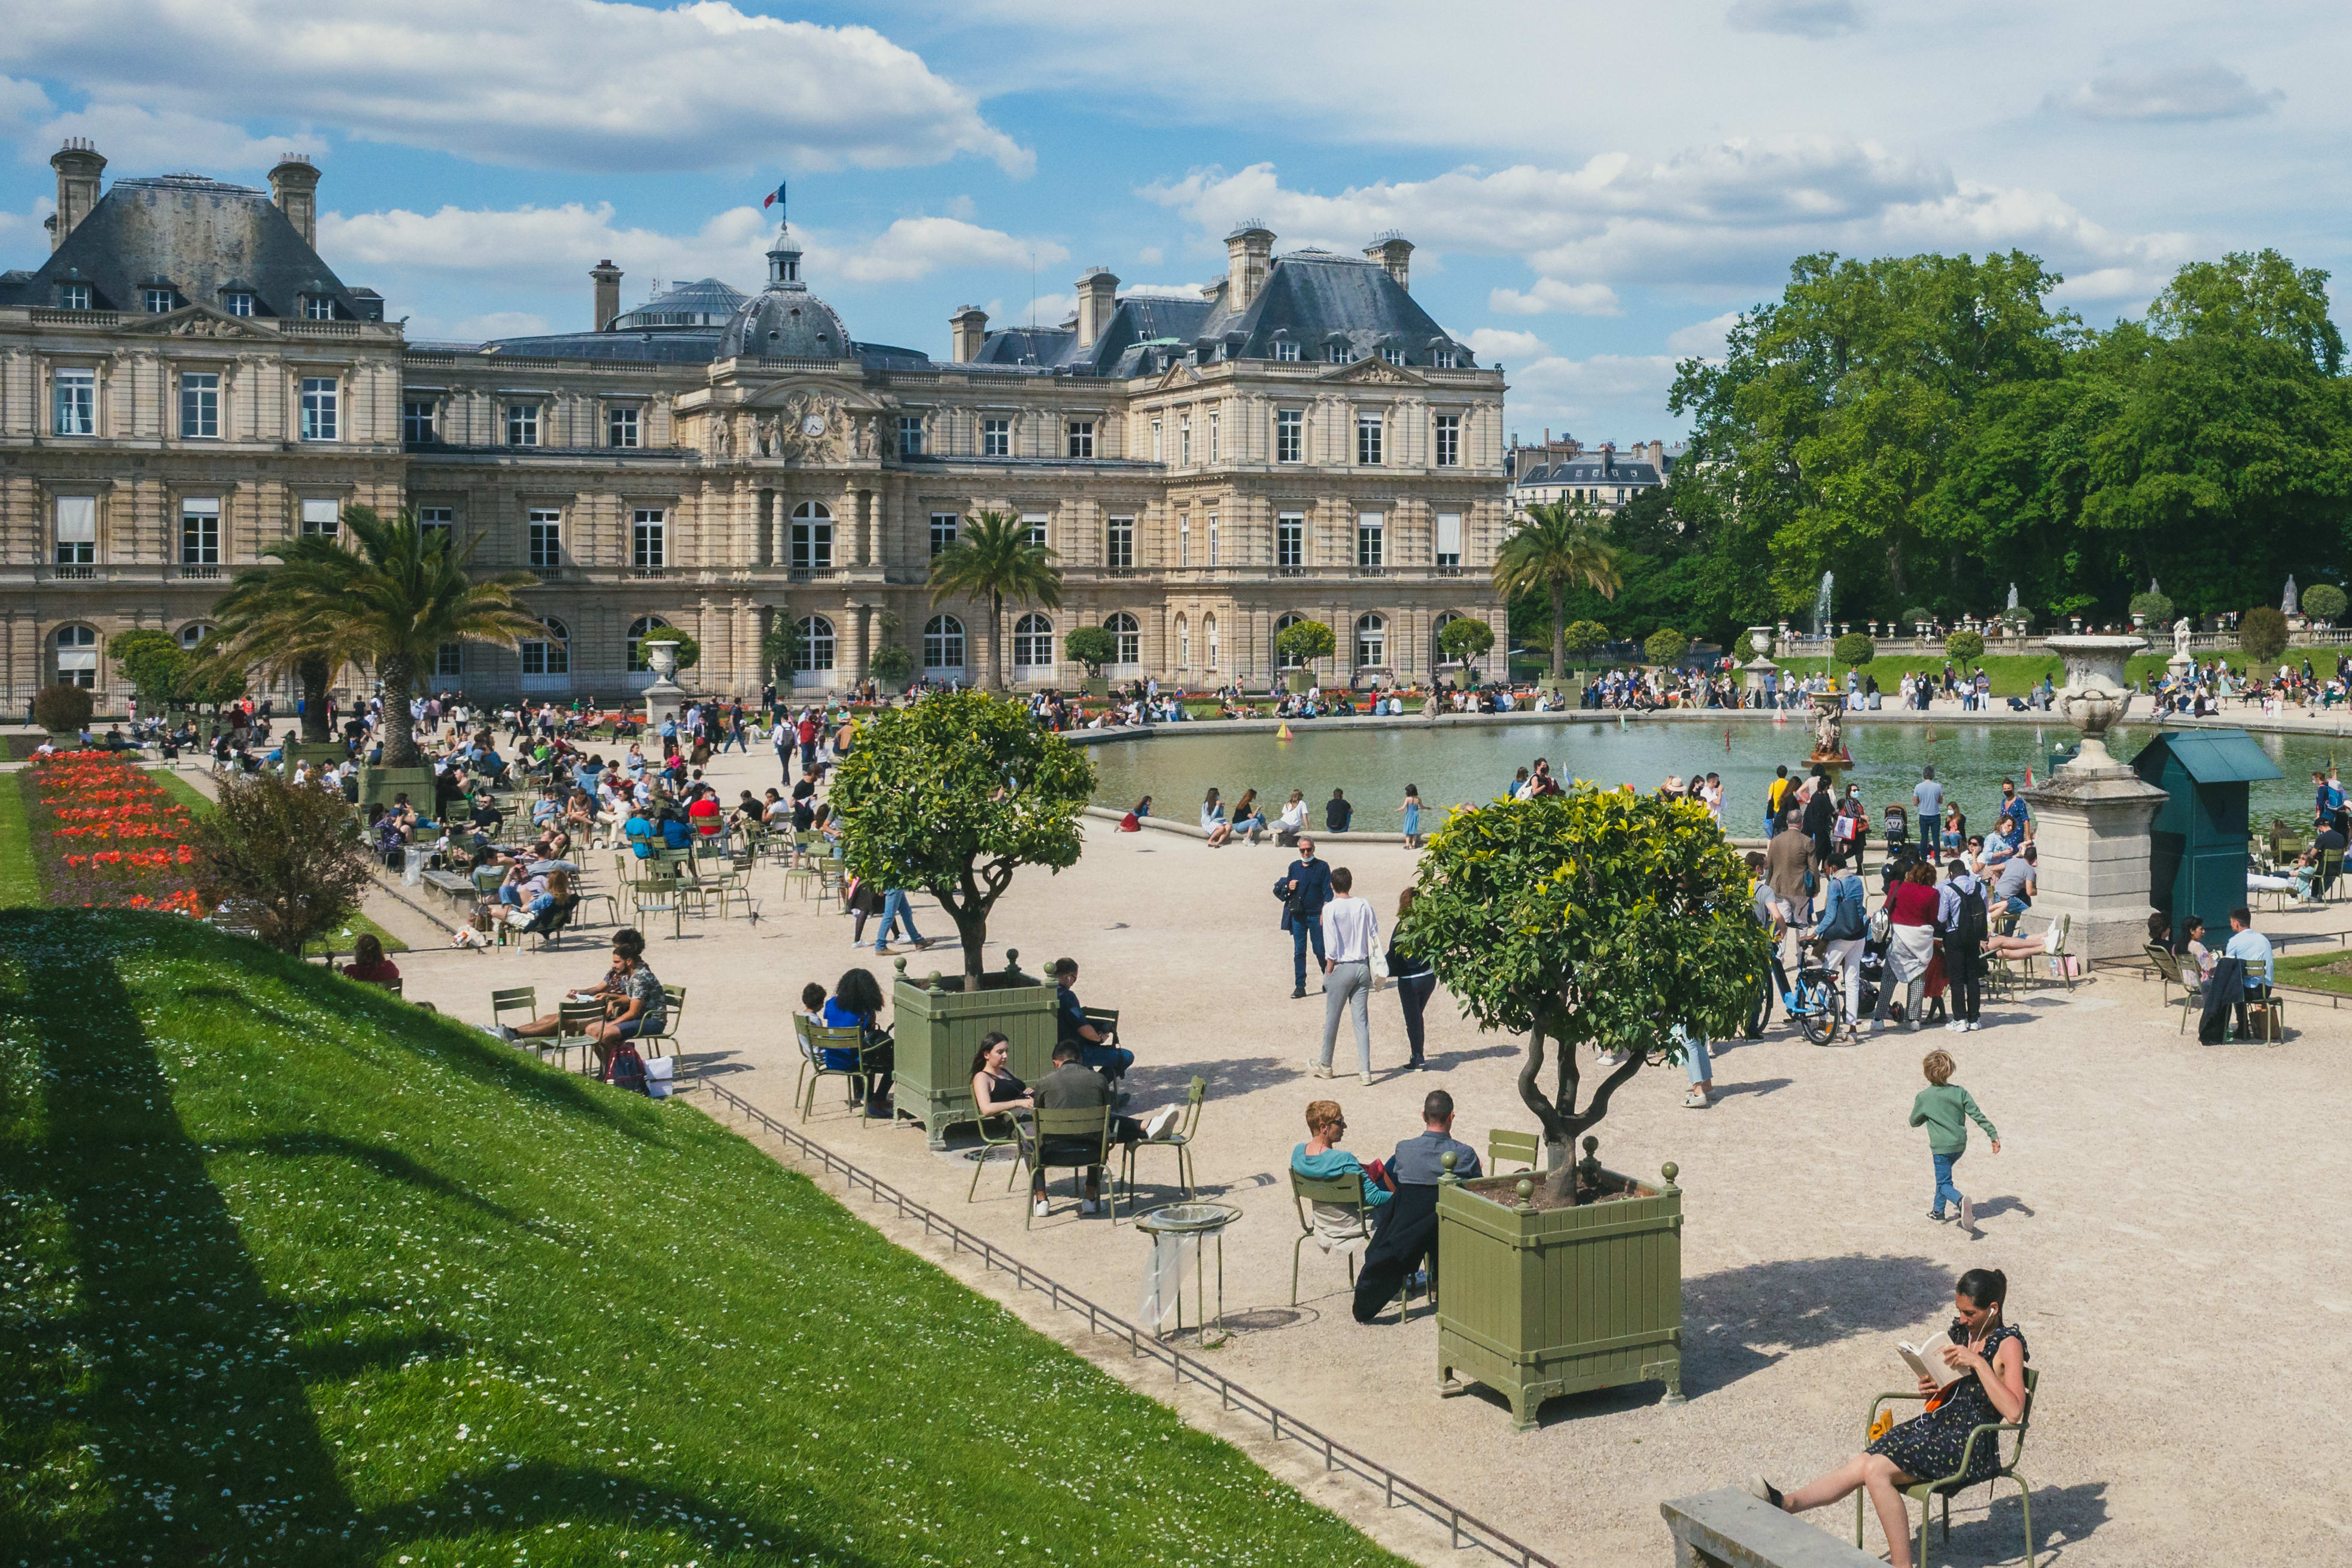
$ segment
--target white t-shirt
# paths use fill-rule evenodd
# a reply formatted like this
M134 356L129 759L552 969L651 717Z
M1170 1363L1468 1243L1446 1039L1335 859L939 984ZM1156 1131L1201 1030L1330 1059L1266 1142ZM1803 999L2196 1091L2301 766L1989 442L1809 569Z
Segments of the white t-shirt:
M1378 937L1377 914L1367 900L1352 895L1338 897L1326 904L1320 915L1326 957L1332 962L1369 962Z

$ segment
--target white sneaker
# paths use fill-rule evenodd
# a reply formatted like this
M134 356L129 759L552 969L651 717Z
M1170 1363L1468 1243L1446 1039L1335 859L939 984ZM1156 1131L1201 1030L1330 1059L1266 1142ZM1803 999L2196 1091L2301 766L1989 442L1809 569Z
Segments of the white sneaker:
M1156 1140L1173 1131L1181 1118L1181 1108L1171 1104L1156 1112L1144 1124L1145 1138Z
M1964 1020L1956 1019L1948 1022L1944 1027L1946 1032L1965 1032L1967 1026Z
M1081 1215L1089 1217L1097 1216L1103 1211L1101 1200L1089 1198L1081 1201Z
M1047 1199L1039 1198L1033 1201L1033 1216L1039 1218L1048 1217L1050 1213L1050 1205Z
M1374 1082L1373 1075L1369 1071L1363 1071L1359 1073L1361 1085L1368 1088L1372 1086Z
M1967 1021L1964 1027L1966 1031L1978 1031L1980 1028L1980 1020L1973 1019Z

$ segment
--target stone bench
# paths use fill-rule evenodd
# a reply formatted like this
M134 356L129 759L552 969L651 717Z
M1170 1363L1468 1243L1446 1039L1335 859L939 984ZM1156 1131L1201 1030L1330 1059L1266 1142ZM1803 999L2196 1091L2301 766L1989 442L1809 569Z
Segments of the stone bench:
M420 873L420 881L459 902L467 902L479 897L478 891L469 876L445 870L427 870Z
M1883 1562L1796 1516L1776 1510L1737 1487L1664 1501L1659 1508L1675 1541L1675 1568L1873 1568Z

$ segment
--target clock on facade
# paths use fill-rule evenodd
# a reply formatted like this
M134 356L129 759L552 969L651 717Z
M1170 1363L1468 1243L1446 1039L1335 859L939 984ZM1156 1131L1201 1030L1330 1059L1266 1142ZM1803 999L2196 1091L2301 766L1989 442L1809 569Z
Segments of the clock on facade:
M823 434L826 427L826 423L823 416L812 413L806 416L802 423L802 428L804 434L812 437Z

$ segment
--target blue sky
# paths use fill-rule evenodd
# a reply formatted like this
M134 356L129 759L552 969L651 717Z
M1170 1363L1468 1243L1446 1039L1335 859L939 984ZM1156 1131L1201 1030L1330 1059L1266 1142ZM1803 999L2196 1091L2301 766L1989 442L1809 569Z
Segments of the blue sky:
M0 56L0 266L33 265L55 185L45 161L65 134L91 136L118 176L189 169L257 183L281 151L303 148L322 166L320 247L348 282L377 287L415 336L470 338L586 326L589 265L614 256L633 304L654 280L714 275L756 287L770 233L758 197L785 178L812 283L862 337L945 353L950 310L974 302L999 322L1061 318L1080 269L1099 263L1130 285L1198 285L1223 272L1223 233L1244 218L1266 222L1279 245L1358 248L1391 227L1415 242L1413 290L1438 319L1508 371L1515 427L1621 442L1677 434L1664 400L1676 357L1714 352L1731 313L1775 293L1795 255L2027 248L2068 275L2063 300L2096 323L2136 312L2181 260L2274 245L2305 264L2340 270L2347 246L2346 100L2333 78L2352 26L2341 7L2269 3L2228 13L2172 3L1901 6L1862 0L1660 0L1640 8L1499 0L1450 13L1391 0L1268 0L1230 12L1110 7L1068 0L971 0L958 7L413 1L396 7L328 0L80 0L11 17Z

